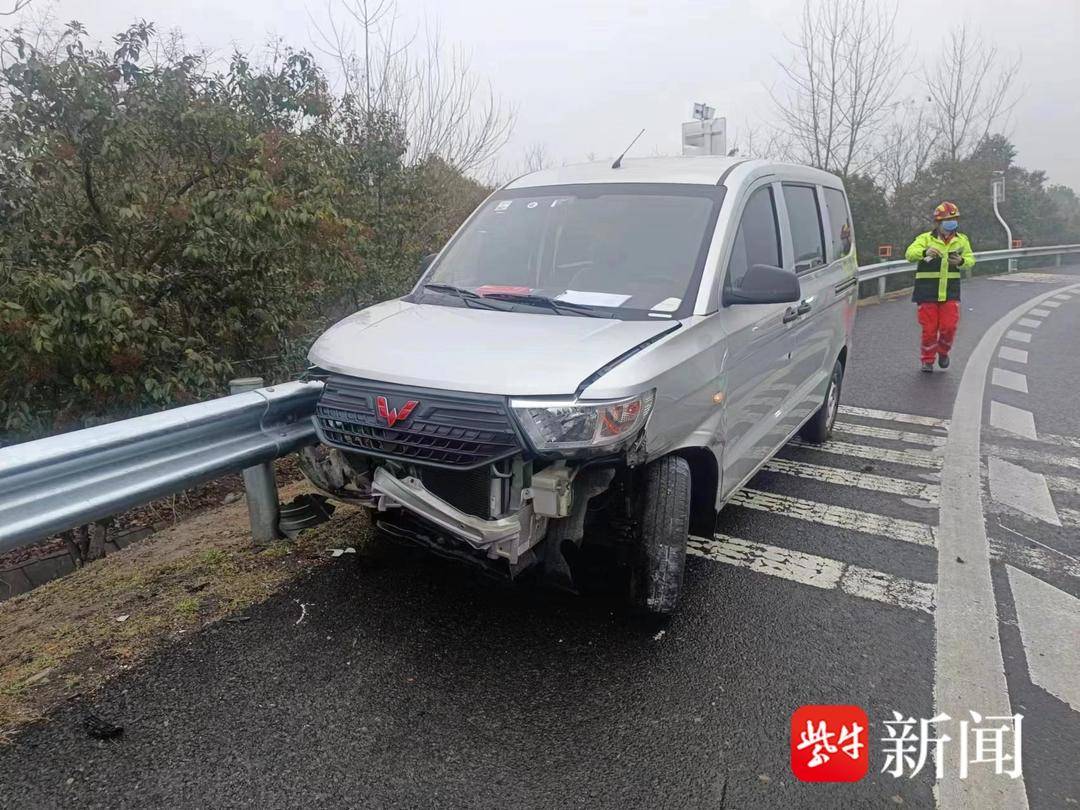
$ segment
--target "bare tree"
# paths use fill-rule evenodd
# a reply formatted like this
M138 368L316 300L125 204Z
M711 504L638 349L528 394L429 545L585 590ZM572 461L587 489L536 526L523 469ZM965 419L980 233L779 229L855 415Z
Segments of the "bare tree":
M447 48L437 27L404 38L399 34L396 0L328 0L324 21L313 21L321 50L336 61L346 92L365 114L391 113L404 129L408 145L407 161L416 164L435 156L463 172L476 171L489 162L509 138L514 118L513 110L474 75L468 54L459 48Z
M793 160L795 151L790 135L785 131L763 124L755 124L745 121L742 125L734 129L729 155L751 158L763 158L773 160Z
M524 161L524 170L527 172L533 172L548 168L551 164L546 147L542 142L536 142L525 148Z
M11 16L17 14L28 6L33 0L9 0L12 4L11 8L7 10L0 10L0 16Z
M871 0L806 0L799 32L792 42L797 54L791 63L782 66L789 86L781 96L773 95L784 130L790 138L797 158L821 168L847 174L858 170L873 160L873 144L888 118L896 90L906 71L904 56L907 44L895 37L896 1L890 6Z
M897 108L897 115L882 133L873 172L890 195L902 185L914 179L933 159L940 140L938 129L934 124L934 115L926 98L911 99Z
M952 160L965 159L993 128L1006 122L1020 95L1013 89L1022 62L1019 56L1006 62L996 45L984 43L964 25L952 28L935 66L926 74L926 83L934 110L934 125L938 131L944 155Z

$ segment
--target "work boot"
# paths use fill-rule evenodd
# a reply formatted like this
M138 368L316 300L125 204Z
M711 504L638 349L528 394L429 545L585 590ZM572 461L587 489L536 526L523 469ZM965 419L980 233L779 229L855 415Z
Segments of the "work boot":
M950 364L950 357L946 354L940 354L938 357L938 365L943 369L947 369Z
M933 373L933 362L923 362L921 365L921 371L925 373Z

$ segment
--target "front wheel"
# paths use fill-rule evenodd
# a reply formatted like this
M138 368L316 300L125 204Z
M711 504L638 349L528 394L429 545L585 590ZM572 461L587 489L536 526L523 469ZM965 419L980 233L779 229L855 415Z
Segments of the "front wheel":
M844 367L838 359L834 366L824 401L821 407L802 428L801 435L807 441L818 444L824 443L831 435L838 414Z
M654 462L645 469L640 511L636 531L636 546L630 586L631 603L636 609L650 614L664 616L673 612L681 592L684 574L690 511L691 471L686 459L676 456L668 456Z

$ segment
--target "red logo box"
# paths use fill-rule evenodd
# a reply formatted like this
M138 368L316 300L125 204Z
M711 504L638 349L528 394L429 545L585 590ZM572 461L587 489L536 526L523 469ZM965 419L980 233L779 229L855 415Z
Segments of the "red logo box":
M790 739L791 769L797 779L807 782L852 782L860 780L868 773L869 765L868 734L868 717L859 706L845 705L807 705L799 708L792 714Z

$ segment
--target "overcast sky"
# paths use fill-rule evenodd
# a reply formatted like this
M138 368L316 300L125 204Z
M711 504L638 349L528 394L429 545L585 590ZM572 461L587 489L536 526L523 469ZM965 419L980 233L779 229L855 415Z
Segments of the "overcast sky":
M591 152L604 156L618 153L641 127L647 129L635 153L679 153L679 127L694 100L709 103L734 126L770 115L769 87L780 80L775 59L791 52L783 34L792 32L802 0L462 0L399 0L405 28L437 20L447 40L469 48L475 70L517 109L517 125L500 161L509 167L521 163L525 147L540 142L555 162L578 162ZM1009 128L1024 167L1046 169L1051 179L1080 189L1080 59L1076 51L1080 35L1080 0L902 0L897 35L911 40L915 56L932 56L949 27L964 21L1005 51L1022 54L1023 93ZM160 30L180 28L193 43L225 52L235 45L252 50L276 34L299 46L310 46L313 34L310 18L325 16L326 0L59 0L52 4L59 19L81 19L95 37L107 37L140 16L157 23Z

